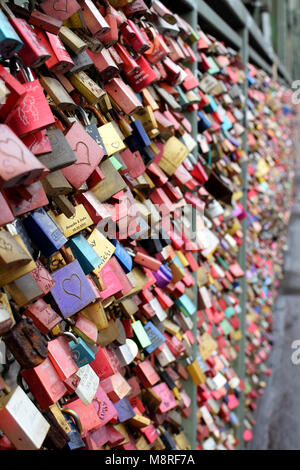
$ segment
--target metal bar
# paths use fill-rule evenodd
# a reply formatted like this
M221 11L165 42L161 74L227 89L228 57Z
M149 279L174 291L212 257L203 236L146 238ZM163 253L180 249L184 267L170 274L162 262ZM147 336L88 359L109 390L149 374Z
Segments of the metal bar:
M292 80L290 75L286 68L282 62L281 58L278 58L274 52L271 44L266 43L263 34L254 20L244 5L240 0L221 0L225 5L225 9L229 10L231 14L249 30L249 41L255 48L260 57L264 55L266 60L273 65L274 62L278 64L278 71L286 81L290 84ZM218 21L219 16L216 14L214 19L216 27L220 28L220 32L222 35L223 25ZM198 10L203 8L204 1L201 0L197 0ZM281 3L286 3L281 0L277 0ZM239 42L238 48L242 47ZM250 53L250 58L252 58L252 53ZM229 25L226 26L231 29Z
M198 0L196 1L198 12L199 18L206 22L212 27L217 30L221 37L234 46L239 50L241 46L241 39L238 33L216 13L204 0ZM201 20L200 22L199 22L201 27Z
M286 47L287 43L286 39L287 33L287 2L281 0L277 0L277 51L276 51L279 58L282 62L285 67L286 64Z
M237 363L237 373L240 379L245 380L246 371L245 362L245 346L246 324L247 300L247 279L245 274L241 281L241 286L242 292L240 296L240 304L241 308L240 321L240 329L242 333L242 338L239 345L240 346ZM244 155L242 164L243 194L241 202L246 212L247 212L248 193L248 183L247 179L248 171L248 132L247 109L248 83L246 79L243 89L245 100L243 123L246 130L243 135L243 147ZM239 449L243 448L244 419L245 413L245 398L244 393L241 393L239 400L239 406L237 410L237 414L240 422L240 426L237 430L237 435L239 443ZM247 217L242 221L243 243L239 251L239 262L243 271L246 272L247 266L247 260L246 256L247 252ZM245 67L245 71L247 74L247 66L249 59L249 30L245 27L242 31L242 45L241 54Z
M189 380L185 382L184 387L191 399L191 416L187 419L183 419L184 431L191 445L192 450L196 450L197 442L196 438L197 416L197 388L190 377ZM193 290L194 302L196 306L196 312L192 319L193 319L193 329L192 331L195 338L197 337L197 325L198 297L197 278L197 274L195 271L194 276L195 283ZM196 7L195 7L182 16L190 24L195 31L197 30L197 24L198 20ZM198 129L197 122L197 112L195 111L191 113L186 113L186 116L192 124L192 135L196 142L197 140ZM192 211L192 230L193 236L196 240L196 229L197 211L193 206ZM196 76L198 66L198 62L189 65L189 67ZM196 342L192 345L193 355L193 359L195 359L197 355L197 343ZM195 53L196 51L197 44L195 42L192 46ZM197 261L197 253L194 253L195 260ZM197 147L194 152L197 157Z

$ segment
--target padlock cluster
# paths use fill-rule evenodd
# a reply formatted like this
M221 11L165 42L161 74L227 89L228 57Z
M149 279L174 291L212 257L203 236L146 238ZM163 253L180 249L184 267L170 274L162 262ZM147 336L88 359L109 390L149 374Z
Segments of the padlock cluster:
M190 450L187 422L197 416L197 449L235 449L239 442L235 434L240 424L238 409L244 396L246 412L244 440L250 440L257 400L265 385L263 374L271 374L265 363L272 345L272 311L282 273L283 253L292 200L295 154L293 145L294 115L290 93L266 73L250 64L243 64L239 54L199 28L195 31L185 20L156 0L44 0L27 8L0 0L0 209L0 448L27 450L47 449L130 450ZM246 342L246 379L239 377L236 368L242 339ZM248 154L244 149L245 118L248 122ZM241 252L247 240L247 263L243 269ZM244 100L243 87L248 83L248 100ZM241 170L248 164L246 181ZM242 304L243 295L247 300L245 313ZM245 194L249 205L242 205ZM249 227L245 241L245 224ZM192 390L196 387L196 404Z

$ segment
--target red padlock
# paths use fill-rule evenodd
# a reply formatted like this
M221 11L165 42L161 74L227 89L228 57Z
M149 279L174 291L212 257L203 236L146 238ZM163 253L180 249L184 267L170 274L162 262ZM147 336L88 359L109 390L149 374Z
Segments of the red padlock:
M35 67L39 67L49 59L51 55L38 38L34 30L24 19L13 17L9 19L12 25L15 29L22 40L24 44L24 46L18 54L23 61L26 66Z
M0 127L0 186L5 188L15 186L19 184L29 184L42 176L43 172L46 168L44 166L30 151L6 124L1 124Z
M64 21L71 17L75 13L80 9L79 3L75 0L43 0L39 5L43 12L48 15L59 20Z
M6 98L5 103L0 104L0 119L5 122L9 119L14 112L14 109L25 95L27 89L23 85L0 64L0 78L4 83L6 87L10 92Z
M11 117L7 122L10 127L17 135L22 137L45 128L46 127L54 124L55 120L39 80L32 80L33 76L28 68L25 72L26 73L28 82L23 85L26 91L25 95L20 100Z
M125 73L127 80L129 84L136 93L138 93L143 89L155 82L158 81L159 78L147 60L140 54L135 60L139 68L140 69L129 74Z
M122 24L120 27L123 37L126 43L133 47L133 48L137 53L142 54L149 50L151 46L148 40L144 36L139 28L132 20L128 19L126 23Z
M129 53L124 45L120 43L116 43L114 47L115 50L120 57L122 61L122 68L127 77L132 74L137 72L141 69L140 68L135 59Z

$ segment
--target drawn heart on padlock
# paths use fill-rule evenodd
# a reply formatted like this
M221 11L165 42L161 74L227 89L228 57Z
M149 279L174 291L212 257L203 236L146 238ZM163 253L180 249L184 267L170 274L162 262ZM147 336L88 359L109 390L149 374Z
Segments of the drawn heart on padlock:
M68 10L68 0L55 0L53 4L53 9L56 11L60 11L67 12Z
M22 163L25 163L24 154L23 150L18 143L9 137L4 140L0 140L0 153L2 153L7 156L15 159Z
M0 238L0 248L4 250L6 250L11 252L12 250L12 246L11 244L6 242L4 239Z
M81 300L82 296L82 285L81 280L77 274L73 274L68 278L64 279L62 283L62 287L63 291L67 294L75 297Z
M110 146L116 149L119 148L119 142L113 142L109 144L112 145Z
M90 165L89 152L88 146L83 142L82 143L81 141L77 143L75 149L73 149L73 150L76 155L78 151L78 156L80 156L80 162L76 161L75 165L84 164ZM87 161L82 161L82 160L86 160Z

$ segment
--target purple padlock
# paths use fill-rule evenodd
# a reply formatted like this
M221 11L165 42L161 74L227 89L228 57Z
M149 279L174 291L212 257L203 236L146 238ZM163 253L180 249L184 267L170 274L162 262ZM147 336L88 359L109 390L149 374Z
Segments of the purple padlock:
M120 423L127 421L127 420L132 418L136 415L129 401L126 397L125 397L118 401L119 402L114 403L114 406L117 411L118 421Z
M165 265L161 265L158 271L156 272L152 272L156 280L156 283L157 287L164 288L171 282L172 278L172 274L170 269Z
M56 282L55 286L51 289L51 293L64 318L67 318L75 314L95 300L95 295L78 261L76 260L71 263L54 272L52 276Z

